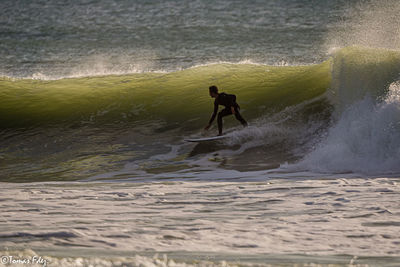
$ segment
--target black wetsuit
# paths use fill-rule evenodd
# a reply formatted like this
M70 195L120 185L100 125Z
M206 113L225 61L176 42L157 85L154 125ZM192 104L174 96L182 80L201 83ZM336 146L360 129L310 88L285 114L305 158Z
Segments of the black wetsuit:
M226 107L221 111L218 114L217 122L218 122L219 135L222 135L222 125L223 127L222 117L229 115L233 114L232 113L231 107L233 107L235 111L235 118L241 122L243 126L247 126L247 123L239 113L240 107L236 102L236 96L231 94L222 93L221 92L215 100L214 105L214 110L211 118L209 122L210 125L214 120L217 114L219 105L222 105Z

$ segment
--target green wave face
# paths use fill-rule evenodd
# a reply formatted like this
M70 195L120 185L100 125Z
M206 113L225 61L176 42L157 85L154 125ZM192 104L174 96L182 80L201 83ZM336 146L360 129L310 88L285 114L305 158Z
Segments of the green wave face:
M235 94L246 118L255 119L262 115L278 112L287 107L311 100L326 93L339 111L368 94L378 98L384 95L389 85L400 76L400 52L356 47L349 47L340 50L330 59L320 64L305 66L271 66L251 64L212 64L170 73L149 73L49 80L16 79L0 78L0 127L5 128L9 127L54 124L65 122L80 122L103 123L126 122L144 123L156 121L171 125L176 124L194 128L202 126L208 119L213 107L213 101L208 94L208 86L217 85L221 91Z
M150 73L50 80L0 78L0 126L2 134L0 156L3 164L1 169L3 181L28 181L82 179L98 174L121 170L126 164L135 166L133 172L117 174L130 179L139 170L138 177L143 175L143 171L150 174L188 170L198 165L197 160L212 153L231 149L236 151L222 158L216 156L205 161L219 162L222 168L242 170L261 170L278 167L284 162L295 162L309 153L326 133L333 135L332 146L336 152L338 136L343 139L344 146L355 147L349 140L359 141L357 124L354 136L348 136L348 126L338 129L333 126L343 121L353 125L353 117L346 118L355 105L369 95L378 102L386 96L389 86L400 78L400 53L395 51L349 47L340 50L328 60L319 64L304 66L270 66L251 64L212 64L170 73ZM223 91L237 95L243 117L250 122L250 127L237 131L237 138L226 144L200 144L193 147L185 144L184 137L200 135L200 130L208 121L213 109L213 100L207 91L210 85L216 85ZM398 124L398 113L394 106L386 108L380 128L387 129ZM370 124L363 120L365 113L375 115L368 107L357 109L355 116L365 128L361 128L361 132L370 133ZM395 147L398 130L393 135L383 136L380 148ZM241 125L232 117L225 120L224 130ZM328 151L326 158L331 162L331 150L322 147L322 152ZM315 157L318 161L322 157L317 153ZM362 141L359 147L368 147ZM393 152L389 158L398 158ZM390 127L384 126L386 118ZM336 112L333 118L331 106ZM345 158L341 153L336 158ZM171 158L164 159L171 152Z
M4 78L0 79L0 105L1 127L20 126L78 121L86 121L108 123L119 121L140 122L157 121L161 120L167 123L184 123L195 127L202 126L207 120L213 108L213 102L208 93L208 86L217 85L221 91L237 95L238 101L247 118L255 118L266 112L276 112L288 106L297 104L323 94L330 84L330 60L321 64L309 66L279 67L249 64L215 64L197 67L172 73L151 73L81 78L72 78L46 81L25 79L19 80Z

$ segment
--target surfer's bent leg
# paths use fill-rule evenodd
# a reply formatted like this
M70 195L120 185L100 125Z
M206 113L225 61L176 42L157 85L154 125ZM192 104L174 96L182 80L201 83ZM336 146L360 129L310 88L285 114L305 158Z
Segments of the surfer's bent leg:
M225 116L232 114L232 110L231 112L230 108L226 108L224 109L218 113L218 117L217 119L218 125L219 135L222 135L223 122L222 118Z
M241 115L238 108L236 106L235 108L235 116L238 121L240 121L243 126L246 127L248 124Z

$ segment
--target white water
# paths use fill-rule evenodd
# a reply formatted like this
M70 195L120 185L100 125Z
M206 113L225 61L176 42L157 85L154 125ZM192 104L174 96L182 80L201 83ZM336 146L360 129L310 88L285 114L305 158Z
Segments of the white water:
M396 99L390 97L381 103L376 104L369 97L354 104L345 111L338 122L329 132L328 136L311 154L307 155L301 165L310 170L327 173L339 173L354 172L367 175L382 174L400 174L400 102ZM394 97L398 98L398 94Z
M45 254L57 249L63 250L66 255L73 254L73 248L104 250L115 254L119 251L129 251L133 253L186 251L195 255L200 253L240 255L273 254L336 255L369 256L400 255L399 235L400 208L398 204L400 189L399 179L382 178L372 179L272 179L269 174L258 173L259 182L205 182L133 183L90 183L2 184L0 212L3 216L0 222L1 249L24 246ZM226 260L234 260L233 255Z

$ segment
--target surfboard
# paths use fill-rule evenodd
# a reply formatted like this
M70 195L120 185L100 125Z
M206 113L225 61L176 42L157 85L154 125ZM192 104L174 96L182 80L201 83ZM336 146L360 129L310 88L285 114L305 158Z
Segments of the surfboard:
M185 140L185 141L190 142L201 142L212 141L219 140L229 137L226 135L221 135L223 136L206 137L202 138L186 139Z

